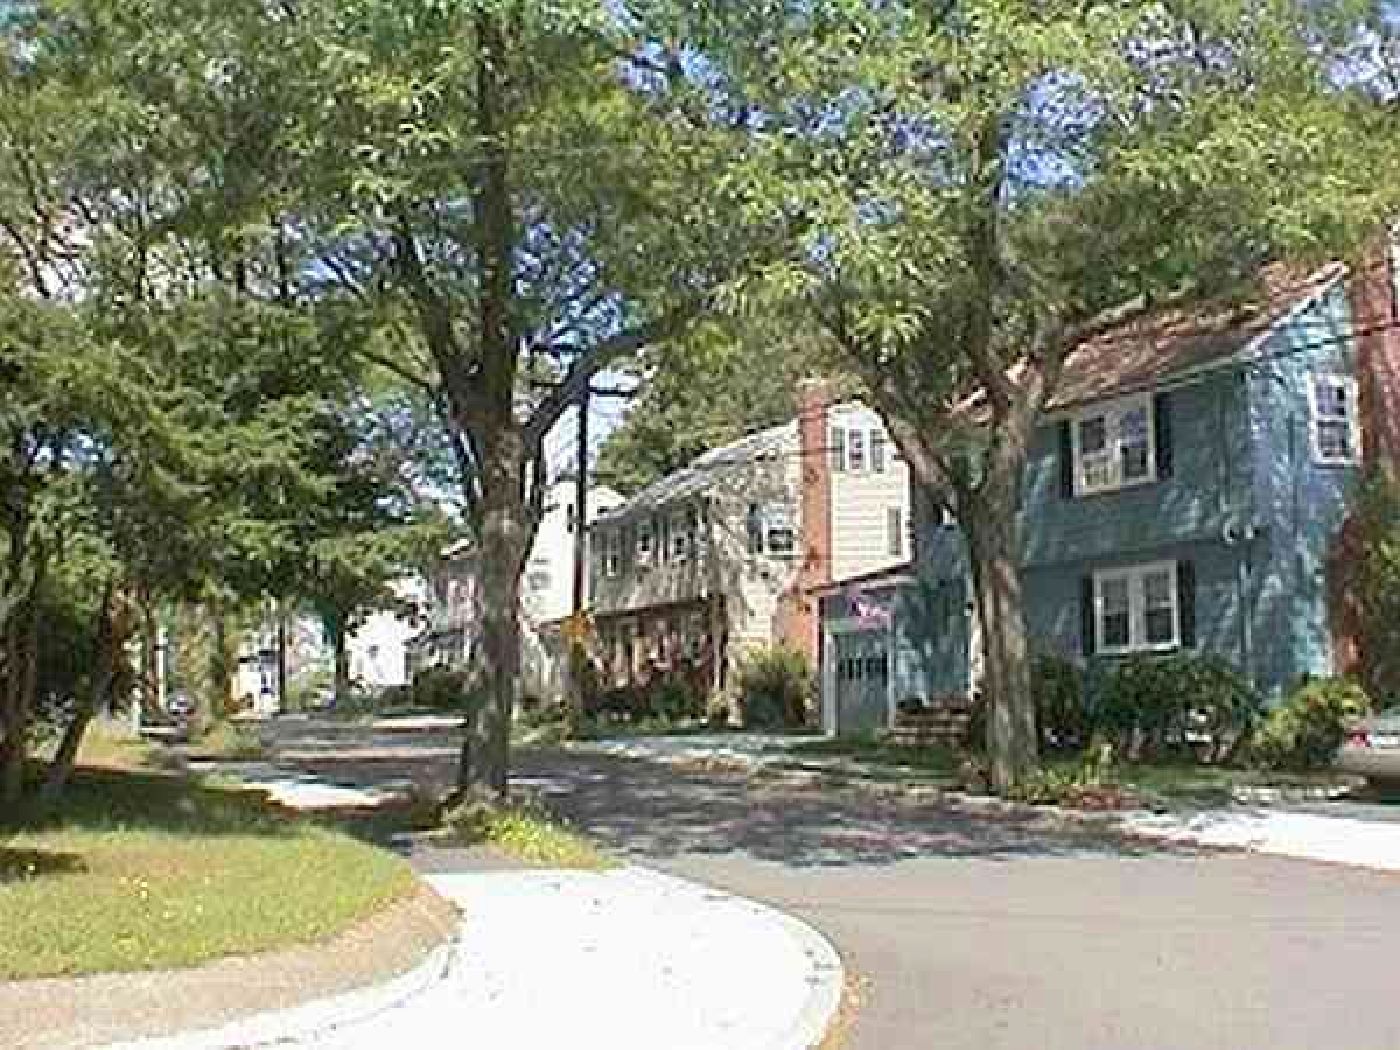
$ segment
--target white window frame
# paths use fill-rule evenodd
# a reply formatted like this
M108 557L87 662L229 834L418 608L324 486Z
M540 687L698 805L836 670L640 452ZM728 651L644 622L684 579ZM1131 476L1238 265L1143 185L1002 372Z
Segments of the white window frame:
M847 428L840 426L831 426L829 434L831 466L834 473L846 473L847 466L846 459L847 437Z
M1349 466L1359 462L1361 451L1361 437L1359 395L1359 384L1354 377L1339 374L1313 373L1307 377L1307 388L1309 405L1310 439L1314 461L1322 466ZM1345 422L1349 424L1349 454L1343 457L1325 454L1321 441L1321 423L1325 421L1320 414L1316 388L1323 383L1336 385L1344 390L1349 413L1344 419L1334 416L1327 417L1326 422Z
M868 432L861 428L852 428L847 431L846 438L846 449L847 469L849 473L858 474L868 472L870 465L868 443Z
M762 526L764 551L768 556L776 558L790 558L796 554L798 543L798 533L795 513L790 506L779 504L764 508L762 512ZM787 538L785 544L775 545L773 537L775 533L786 534Z
M621 573L621 534L619 530L613 529L605 533L603 539L603 574L605 578L617 578Z
M869 470L873 474L885 474L888 454L888 440L884 431L878 428L872 428L867 437Z
M688 560L693 552L693 535L688 528L687 513L683 508L672 512L669 516L669 524L668 529L671 548L671 560L678 563L682 563Z
M636 538L635 557L637 565L644 568L651 564L655 547L655 531L653 522L649 516L644 516L638 523L636 527Z
M1096 652L1106 655L1122 655L1145 652L1167 652L1181 648L1181 598L1179 590L1179 565L1177 561L1166 560L1093 572L1093 611ZM1167 641L1152 643L1147 642L1145 578L1155 573L1165 573L1169 581L1172 615L1172 638ZM1129 639L1126 645L1111 645L1106 642L1103 592L1106 581L1126 581L1128 591Z
M1070 418L1073 464L1073 487L1075 496L1086 496L1128 489L1155 482L1158 478L1156 435L1153 399L1149 393L1100 404L1078 412ZM1147 451L1147 472L1142 478L1124 479L1122 471L1122 420L1128 413L1141 408L1146 417ZM1086 480L1080 430L1083 423L1098 418L1103 418L1105 429L1105 451L1111 463L1109 480L1101 484L1089 485Z

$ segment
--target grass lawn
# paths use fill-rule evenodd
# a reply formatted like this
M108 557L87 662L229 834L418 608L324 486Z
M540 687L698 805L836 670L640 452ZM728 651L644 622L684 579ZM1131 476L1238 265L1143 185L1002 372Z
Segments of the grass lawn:
M266 750L255 727L226 721L220 721L211 726L208 731L191 742L189 752L190 758L232 761L253 761L265 756Z
M187 966L224 955L256 952L329 937L411 892L415 884L410 868L398 858L327 827L274 814L256 794L203 784L180 776L126 768L82 768L75 776L56 813L23 812L0 823L0 979Z
M1236 789L1273 788L1280 789L1346 787L1356 782L1354 778L1326 771L1314 773L1287 773L1191 764L1162 762L1158 763L1123 763L1112 767L1104 778L1150 796L1157 796L1165 801L1191 805L1216 806L1231 803ZM1077 758L1053 758L1046 762L1049 769L1070 772L1082 767L1082 760Z
M827 737L796 742L785 746L783 751L796 757L841 758L925 773L950 774L957 769L957 758L950 749L938 747L916 747L894 744L879 734L862 734L835 738Z
M445 843L492 846L525 863L543 867L594 870L602 870L616 866L616 861L604 853L588 838L572 830L537 805L526 802L503 807L479 803L466 803L444 814L441 826L428 839Z

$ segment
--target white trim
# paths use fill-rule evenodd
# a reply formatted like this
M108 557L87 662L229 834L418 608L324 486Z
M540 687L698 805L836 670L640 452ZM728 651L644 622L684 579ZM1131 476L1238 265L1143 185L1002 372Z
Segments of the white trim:
M1179 591L1179 563L1172 559L1094 571L1093 576L1093 608L1095 651L1105 655L1122 655L1144 652L1167 652L1181 648L1181 597ZM1145 586L1145 576L1164 572L1168 579L1172 613L1172 637L1169 641L1154 643L1147 642ZM1127 585L1129 638L1127 645L1111 645L1105 642L1103 589L1107 582L1121 580Z
M1077 497L1110 493L1152 483L1158 480L1155 407L1152 393L1142 393L1098 403L1078 410L1070 418L1073 477L1073 494ZM1147 458L1145 476L1125 480L1122 475L1122 450L1121 425L1123 417L1137 409L1142 409L1146 418ZM1083 423L1102 418L1105 432L1105 445L1103 453L1110 462L1110 481L1091 486L1086 483L1080 430Z
M1309 412L1309 437L1314 464L1325 466L1353 466L1360 461L1361 447L1361 430L1358 381L1354 377L1342 374L1311 372L1306 377ZM1329 416L1327 422L1345 422L1349 424L1348 430L1349 456L1336 456L1325 454L1321 446L1320 425L1324 420L1320 417L1317 399L1317 387L1319 383L1335 384L1343 389L1348 413L1344 420Z

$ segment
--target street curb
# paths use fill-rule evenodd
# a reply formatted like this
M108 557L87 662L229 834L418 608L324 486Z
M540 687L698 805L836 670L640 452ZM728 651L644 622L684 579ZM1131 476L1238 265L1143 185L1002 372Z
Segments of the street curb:
M343 1027L363 1022L378 1015L410 1005L418 997L448 979L458 961L460 929L447 942L433 949L419 965L381 984L371 985L285 1009L253 1014L245 1018L204 1029L102 1045L101 1050L262 1050L299 1040L321 1038Z
M813 1050L825 1037L838 1012L844 985L844 966L837 951L825 936L804 921L778 908L720 888L638 864L627 865L660 881L668 881L702 891L709 900L724 900L738 905L782 927L784 932L795 941L808 961L809 971L805 979L809 989L804 1005L787 1029L764 1050Z

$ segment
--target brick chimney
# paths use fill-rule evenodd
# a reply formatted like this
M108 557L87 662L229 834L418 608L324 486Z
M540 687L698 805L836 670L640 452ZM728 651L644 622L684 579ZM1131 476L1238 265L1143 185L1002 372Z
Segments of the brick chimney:
M798 567L791 590L786 597L782 633L788 642L806 653L815 665L819 650L819 602L810 591L831 581L831 483L828 429L828 411L831 401L831 384L823 378L800 380L797 389L801 490L799 499L801 548Z
M1379 466L1394 474L1400 467L1400 306L1397 302L1397 244L1388 236L1372 246L1356 269L1348 284L1354 326L1357 336L1357 366L1364 458L1367 466Z
M1356 365L1363 444L1363 461L1368 469L1380 469L1400 478L1400 301L1400 250L1392 235L1379 238L1365 254L1347 282L1356 346ZM1349 517L1329 552L1328 580L1334 673L1356 675L1363 670L1364 659L1360 638L1360 606L1351 588L1347 568L1359 557L1361 540L1355 519Z

